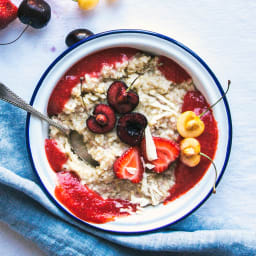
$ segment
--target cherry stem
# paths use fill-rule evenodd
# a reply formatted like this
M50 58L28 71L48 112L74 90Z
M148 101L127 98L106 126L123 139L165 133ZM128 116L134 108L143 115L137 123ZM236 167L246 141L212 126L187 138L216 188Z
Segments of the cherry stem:
M216 192L216 188L217 176L218 174L216 166L213 160L207 155L201 152L198 154L206 158L210 161L211 161L212 165L213 164L215 171L215 179L213 187L213 191L214 195Z
M143 72L138 74L138 75L132 82L126 90L126 92L129 92L134 83L136 82L138 78L145 74L147 72L151 70L151 69L150 65L152 61L154 58L151 58L150 62L149 60L149 63ZM158 65L157 63L157 66L161 66L162 64L163 63L159 63Z
M23 30L17 38L10 42L6 43L0 43L1 46L8 45L9 45L15 42L23 35L30 25L29 23Z
M82 86L85 79L84 77L80 77L80 93L83 105L84 109L85 107L85 105L84 100L82 94Z
M129 92L131 88L138 78L144 74L144 73L140 74L132 81L132 82L126 90L126 92Z
M226 92L224 92L224 94L213 104L209 107L203 112L199 115L199 119L200 118L204 115L212 108L219 102L224 98L229 90L231 82L232 81L228 80L228 86Z

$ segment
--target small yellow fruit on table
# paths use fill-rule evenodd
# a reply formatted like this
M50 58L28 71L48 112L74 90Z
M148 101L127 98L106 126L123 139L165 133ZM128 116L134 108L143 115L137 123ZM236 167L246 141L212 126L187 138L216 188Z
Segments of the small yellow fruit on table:
M90 10L92 9L98 4L99 0L78 0L78 4L80 8L80 9L85 10Z

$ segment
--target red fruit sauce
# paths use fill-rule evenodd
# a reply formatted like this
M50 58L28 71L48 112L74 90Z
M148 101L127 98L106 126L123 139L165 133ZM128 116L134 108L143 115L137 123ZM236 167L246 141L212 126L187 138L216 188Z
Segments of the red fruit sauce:
M48 161L52 169L56 172L61 171L62 169L63 164L65 164L68 158L67 157L63 152L59 149L56 141L51 139L46 139L45 142L45 150Z
M79 83L80 77L86 74L90 74L96 76L98 75L104 65L114 65L130 58L136 54L138 50L130 48L112 48L95 53L84 58L78 62L66 72L64 76L60 80L54 89L49 99L47 111L50 116L55 115L61 113L65 105L69 99L71 95L72 89Z
M158 63L161 64L158 68L166 78L166 79L171 81L175 83L181 83L191 78L189 74L181 67L175 62L167 57L161 56L160 55Z
M57 172L58 184L55 189L55 194L59 201L69 209L76 216L86 221L94 223L105 223L114 220L116 217L129 215L130 211L136 211L137 206L125 200L117 199L105 199L85 185L82 185L78 176L73 172L68 172L62 171L62 166L67 160L66 155L57 147L57 143L53 140L47 139L45 142L45 149L48 160L53 170ZM48 115L55 115L62 112L64 106L71 96L72 89L76 86L79 81L80 77L86 74L97 76L104 64L113 65L128 59L135 55L139 51L131 48L111 48L91 55L81 60L65 73L56 86L51 95L48 105ZM211 164L208 159L201 157L200 165L192 168L186 166L179 162L175 171L176 183L170 190L170 196L166 199L165 203L174 200L186 192L199 182ZM213 158L216 150L218 137L218 131L216 122L211 111L201 117L205 124L205 131L198 139L201 145L201 151L209 156ZM186 81L191 78L186 71L173 61L165 57L161 56L158 62L163 64L158 68L167 79L177 83ZM199 114L209 106L202 94L196 91L186 93L184 100L182 111L192 110Z
M62 203L75 215L81 219L89 222L96 223L105 223L113 220L117 217L125 216L129 215L129 211L136 212L136 205L132 204L128 201L119 199L104 199L98 194L86 186L81 184L79 177L73 172L59 172L57 174L59 185L55 189L55 194L58 200Z
M197 166L193 167L189 167L185 165L179 161L177 166L175 170L175 175L176 181L174 186L170 190L170 195L165 202L171 201L179 197L197 184L205 174L211 163L210 161L205 158L201 156L200 162ZM201 117L201 119L205 125L205 129L202 135L197 138L201 145L201 151L213 159L217 148L218 135L218 131L217 124L215 120L211 110ZM198 91L192 91L185 94L182 110L182 112L192 110L198 115L208 108L209 105L203 95Z

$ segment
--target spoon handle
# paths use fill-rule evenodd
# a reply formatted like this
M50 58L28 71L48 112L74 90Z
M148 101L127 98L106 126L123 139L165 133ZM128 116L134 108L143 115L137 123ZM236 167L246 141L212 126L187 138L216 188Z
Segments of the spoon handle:
M20 108L49 123L50 125L55 127L63 132L63 133L68 134L69 132L69 130L63 126L56 122L52 120L45 115L35 109L30 105L26 103L23 99L18 96L8 88L4 85L1 82L0 84L0 99L5 101Z

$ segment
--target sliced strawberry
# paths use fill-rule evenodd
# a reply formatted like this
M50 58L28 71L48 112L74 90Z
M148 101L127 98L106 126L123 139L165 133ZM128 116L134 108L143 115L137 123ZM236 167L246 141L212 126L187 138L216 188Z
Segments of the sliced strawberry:
M139 183L142 179L144 171L144 168L141 160L141 156L140 151L138 147L131 147L120 157L115 161L113 169L117 177L121 179L127 179L134 183Z
M8 0L0 0L0 29L2 29L4 28L15 19L16 19L17 15L18 8L10 1Z
M163 138L157 137L153 137L154 142L156 147L157 155L158 159L152 161L148 161L146 153L146 144L145 137L143 140L141 144L142 154L146 162L151 164L155 166L152 170L158 173L160 173L168 169L168 168L172 162L176 160L179 155L179 147L177 143L171 140Z

